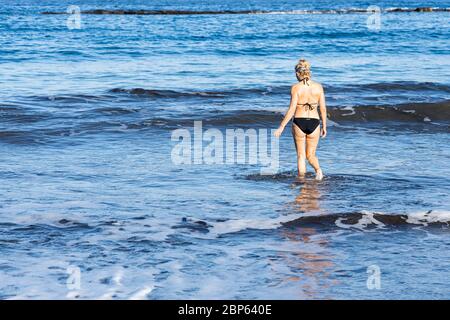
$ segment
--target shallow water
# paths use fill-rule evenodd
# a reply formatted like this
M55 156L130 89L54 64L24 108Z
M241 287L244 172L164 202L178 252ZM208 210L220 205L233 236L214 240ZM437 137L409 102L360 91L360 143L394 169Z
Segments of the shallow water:
M366 14L299 14L143 16L82 15L82 29L67 30L63 15L40 15L44 11L65 11L68 3L25 2L2 5L0 32L2 75L0 79L0 298L55 298L186 299L205 298L286 299L411 299L449 299L450 262L449 203L449 93L448 12L382 14L382 27L377 33L366 29ZM327 139L321 139L318 154L326 179L317 183L310 172L303 181L295 179L295 151L288 128L280 141L280 166L277 173L262 176L259 165L175 165L171 159L173 129L192 128L195 120L203 120L203 129L254 128L276 128L289 101L289 87L295 80L292 69L299 55L312 59L314 76L325 85L331 120ZM114 8L208 10L300 10L302 6L292 1L235 3L205 2L148 5L138 1L110 2ZM305 9L367 8L367 4L359 1L341 3L318 1ZM399 2L395 5L380 3L380 7L450 7L450 2ZM369 289L367 270L376 265L381 273L381 289ZM66 284L75 267L80 269L81 286L74 288ZM81 1L81 10L104 7L97 1Z

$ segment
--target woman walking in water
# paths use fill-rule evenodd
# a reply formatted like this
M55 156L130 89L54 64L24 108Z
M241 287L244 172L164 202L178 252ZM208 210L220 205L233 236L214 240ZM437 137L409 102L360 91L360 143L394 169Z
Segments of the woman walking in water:
M297 153L298 163L298 176L303 177L306 172L306 166L305 159L309 162L316 172L316 180L322 180L323 174L316 156L316 150L320 136L324 139L327 133L326 126L327 114L324 92L321 84L312 80L311 81L310 63L302 58L295 67L296 76L299 82L291 87L291 99L289 108L279 127L274 133L276 137L280 137L286 125L294 117L292 128L292 132L294 139ZM322 127L320 130L320 118L322 119ZM320 107L320 117L318 110Z

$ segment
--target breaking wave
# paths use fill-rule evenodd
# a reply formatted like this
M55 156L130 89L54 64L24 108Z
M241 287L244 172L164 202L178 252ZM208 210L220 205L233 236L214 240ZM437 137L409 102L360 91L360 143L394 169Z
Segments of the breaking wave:
M338 123L348 121L356 122L383 121L413 122L424 123L435 121L450 121L450 100L434 103L411 103L398 105L374 106L369 105L365 106L345 107L328 107L328 116L330 120ZM146 126L166 126L171 127L188 126L192 126L194 120L202 120L204 125L215 126L259 126L263 125L272 126L278 123L282 118L284 113L275 111L253 110L233 110L229 111L224 111L206 112L201 115L197 114L190 117L177 118L169 117L165 118L161 117L147 120L131 125L137 129Z
M208 221L190 219L185 217L179 225L174 226L174 228L184 228L191 232L214 235L219 236L227 234L252 230L264 230L305 227L313 227L323 229L349 229L362 231L378 229L398 228L405 227L435 227L448 229L450 225L450 212L429 210L431 211L402 214L393 214L364 211L336 214L297 214L283 215L277 218L271 219L236 219Z
M256 110L206 110L202 113L186 114L182 117L149 115L148 113L141 114L139 109L119 107L110 108L102 107L76 113L72 116L60 117L51 117L47 114L27 114L13 109L3 110L2 117L5 122L21 124L21 128L0 128L0 141L17 144L45 143L58 137L66 137L86 135L101 133L124 133L139 130L145 130L153 128L169 130L192 127L195 121L202 121L203 127L258 128L274 128L282 120L283 112ZM329 126L338 126L350 122L378 123L387 121L402 124L421 124L433 132L447 132L450 128L447 124L450 120L450 100L437 103L409 104L390 106L328 107ZM423 126L415 126L415 130L421 131ZM44 122L50 123L44 127L40 124ZM67 123L68 119L73 119L72 123ZM392 131L397 127L391 126Z
M264 86L252 88L236 88L227 90L215 91L187 91L165 90L138 88L115 88L109 91L109 93L118 94L127 94L133 96L156 98L187 98L191 97L200 98L220 98L242 96L260 95L264 96L271 95L288 95L290 91L290 85L283 85L281 86ZM418 91L431 92L450 93L450 86L442 83L421 82L401 81L395 82L375 83L344 85L324 86L327 93L333 93L350 90L355 91L372 91L376 92L397 91L417 92Z

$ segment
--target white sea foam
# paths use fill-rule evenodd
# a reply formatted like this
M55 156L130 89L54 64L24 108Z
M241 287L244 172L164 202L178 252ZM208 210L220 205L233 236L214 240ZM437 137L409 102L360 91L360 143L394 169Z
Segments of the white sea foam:
M450 222L450 212L446 211L431 211L427 212L420 212L412 213L408 214L408 219L405 221L412 224L418 224L425 225L425 226L431 223L445 223L449 224Z
M339 109L342 110L347 111L351 111L351 112L346 114L342 114L342 116L349 116L355 114L355 111L353 107L351 106L346 106L342 108Z
M327 126L330 127L338 127L341 125L336 122L329 119L327 119Z
M267 229L275 229L279 227L284 223L296 220L302 217L308 217L315 216L319 213L315 212L307 214L303 213L290 215L281 216L273 219L234 219L220 222L210 223L212 226L209 235L216 236L224 234L233 233L248 229L258 229L262 230ZM386 226L383 222L376 219L374 215L393 215L380 212L370 212L364 210L360 212L361 216L357 223L350 224L345 222L346 218L345 215L336 219L335 224L338 228L349 229L367 230L367 226L374 226L377 228L382 228ZM427 225L435 222L445 223L450 223L450 212L440 211L433 211L431 212L419 212L406 214L407 218L404 223Z
M335 222L336 226L346 229L355 228L360 230L364 230L370 225L375 225L378 227L383 227L384 225L383 223L379 221L374 218L374 213L369 212L365 211L361 211L362 216L358 221L357 223L353 224L348 224L342 223L342 220L346 218L338 218Z
M429 211L427 212L418 212L405 214L407 217L405 222L410 224L427 226L431 223L450 223L450 212L444 211ZM381 212L375 212L361 211L362 216L357 223L353 224L347 224L342 221L345 221L345 217L338 218L335 223L338 227L342 228L347 229L355 228L360 230L364 230L370 225L374 225L378 227L383 227L386 225L374 217L375 214L380 215L389 215Z
M280 227L282 223L284 223L295 220L304 215L305 214L294 214L292 215L288 215L282 216L272 219L233 219L219 222L209 223L213 226L210 231L210 234L217 236L222 234L233 233L248 229L274 229Z

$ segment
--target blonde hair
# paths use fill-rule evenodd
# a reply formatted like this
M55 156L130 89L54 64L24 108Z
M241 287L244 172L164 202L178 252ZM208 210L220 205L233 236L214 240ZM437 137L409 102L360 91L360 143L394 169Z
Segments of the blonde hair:
M295 67L295 71L298 81L302 81L304 82L309 81L311 77L310 64L307 60L304 59L300 59Z

